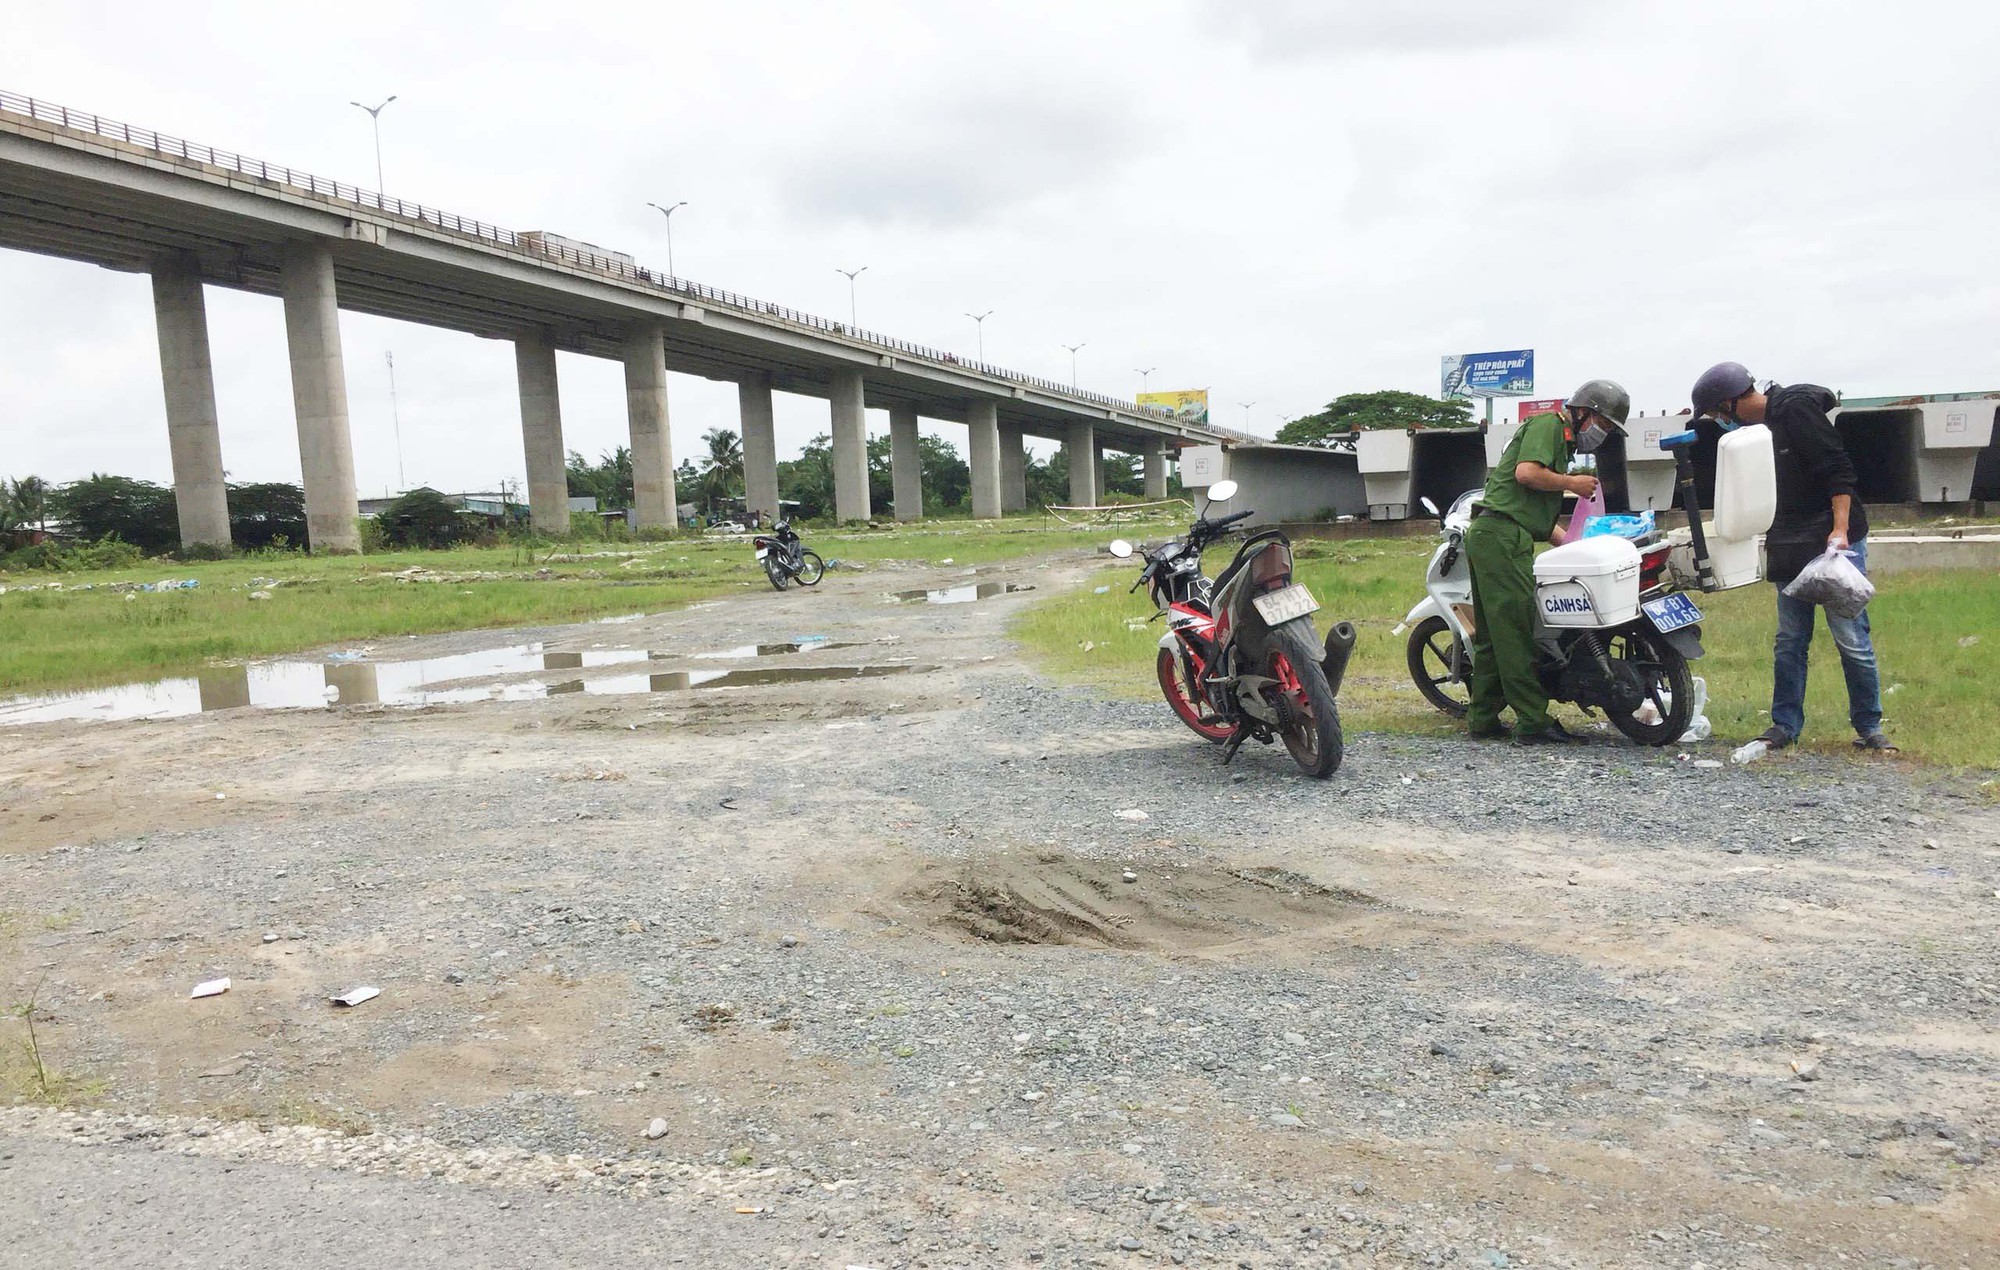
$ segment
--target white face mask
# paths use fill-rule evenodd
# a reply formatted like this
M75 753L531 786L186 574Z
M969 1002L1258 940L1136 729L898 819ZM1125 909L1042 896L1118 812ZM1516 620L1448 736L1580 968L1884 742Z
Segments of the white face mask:
M1577 453L1590 454L1598 450L1608 438L1609 431L1594 419L1577 429L1574 446Z

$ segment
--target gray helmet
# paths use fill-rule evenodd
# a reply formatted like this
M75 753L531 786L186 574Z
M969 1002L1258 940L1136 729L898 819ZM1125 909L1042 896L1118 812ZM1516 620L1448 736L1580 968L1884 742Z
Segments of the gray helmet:
M1630 395L1620 384L1606 379L1593 379L1583 384L1568 399L1566 405L1571 408L1587 408L1604 417L1616 431L1622 434L1629 414Z
M1711 367L1698 378L1692 390L1692 404L1694 416L1700 418L1713 415L1721 405L1739 398L1753 389L1754 381L1748 369L1740 363L1724 362Z

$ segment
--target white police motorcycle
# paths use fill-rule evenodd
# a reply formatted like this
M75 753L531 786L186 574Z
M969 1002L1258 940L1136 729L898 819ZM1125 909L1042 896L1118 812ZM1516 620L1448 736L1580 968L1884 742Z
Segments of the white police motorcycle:
M1703 655L1699 624L1704 616L1683 586L1712 591L1753 583L1762 576L1757 536L1768 528L1776 500L1768 430L1755 426L1726 435L1718 451L1716 515L1708 526L1695 510L1686 529L1633 541L1617 536L1586 537L1539 554L1534 565L1538 621L1536 673L1549 698L1603 713L1618 730L1640 744L1664 747L1680 740L1702 708L1705 692L1688 664ZM1476 489L1460 496L1442 517L1441 539L1426 573L1426 598L1411 609L1395 633L1408 631L1407 664L1418 690L1436 709L1463 718L1469 704L1473 611L1470 573L1462 542L1482 493ZM1690 451L1696 435L1690 431L1662 438L1659 446L1676 454L1678 492L1683 508L1697 508ZM1424 498L1424 507L1436 516L1437 506Z

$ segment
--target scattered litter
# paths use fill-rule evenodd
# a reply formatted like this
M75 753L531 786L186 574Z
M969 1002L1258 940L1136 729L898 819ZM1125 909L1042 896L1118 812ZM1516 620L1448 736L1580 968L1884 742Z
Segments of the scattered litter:
M1403 786L1409 786L1414 784L1414 780L1411 776L1405 775L1400 777L1400 781Z
M1980 641L1980 636L1976 634L1971 634L1959 638L1957 642L1958 646L1962 648L1969 648L1977 645Z
M1107 594L1111 588L1107 585L1094 588L1093 594Z
M950 565L956 562L954 558L945 558L937 562L941 565Z
M1021 1097L1024 1101L1033 1102L1041 1101L1046 1095L1040 1090L1030 1090L1022 1093Z
M226 977L198 983L190 992L190 999L197 999L226 993L231 988L231 979Z
M262 938L262 942L267 944L277 942L281 937L276 931L269 931L264 934Z
M1084 641L1079 644L1079 648L1083 651L1088 652L1093 651L1096 645L1094 641Z
M365 650L343 650L330 653L327 657L327 662L338 663L349 663L363 661L367 655Z
M1803 1060L1795 1059L1790 1062L1790 1067L1796 1078L1802 1082L1812 1082L1818 1080L1820 1063L1816 1060L1808 1059Z
M331 998L332 1004L343 1007L353 1007L380 996L380 989L372 986L362 986Z
M271 592L266 590L258 590L250 592L247 598L253 601L269 601L272 597Z
M226 794L222 792L217 792L214 796L215 801L221 801L226 799Z
M1697 759L1692 762L1694 767L1706 769L1718 769L1724 766L1723 761L1712 759Z
M718 804L722 809L734 811L739 809L735 797L721 799Z
M1150 818L1148 813L1140 809L1133 808L1115 811L1115 816L1120 819L1130 821L1144 821Z
M655 1117L650 1123L644 1132L644 1136L649 1140L658 1140L666 1135L668 1128L667 1121L663 1118Z
M756 1215L761 1214L766 1210L761 1206L738 1205L734 1210L737 1214L746 1215Z
M141 584L138 589L143 592L153 593L182 590L196 589L199 585L198 579L183 579L181 580L162 580L158 582Z
M200 1078L225 1078L239 1074L249 1066L249 1058L240 1055L214 1068L204 1071L200 1074Z
M1692 700L1691 720L1688 727L1678 740L1682 744L1690 744L1708 740L1712 735L1712 725L1705 713L1708 695L1707 686L1704 677L1695 676L1692 681ZM1650 706L1653 702L1647 701L1646 705Z
M1138 876L1136 872L1131 870L1125 870L1122 874L1122 880L1127 883L1136 883Z

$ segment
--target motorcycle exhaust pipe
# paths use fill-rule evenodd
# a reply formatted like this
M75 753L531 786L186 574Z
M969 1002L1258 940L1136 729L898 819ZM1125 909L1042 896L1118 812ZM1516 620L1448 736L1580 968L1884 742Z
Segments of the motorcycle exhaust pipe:
M1341 620L1332 624L1328 630L1325 638L1322 668L1332 692L1338 695L1353 649L1358 634L1352 621Z

